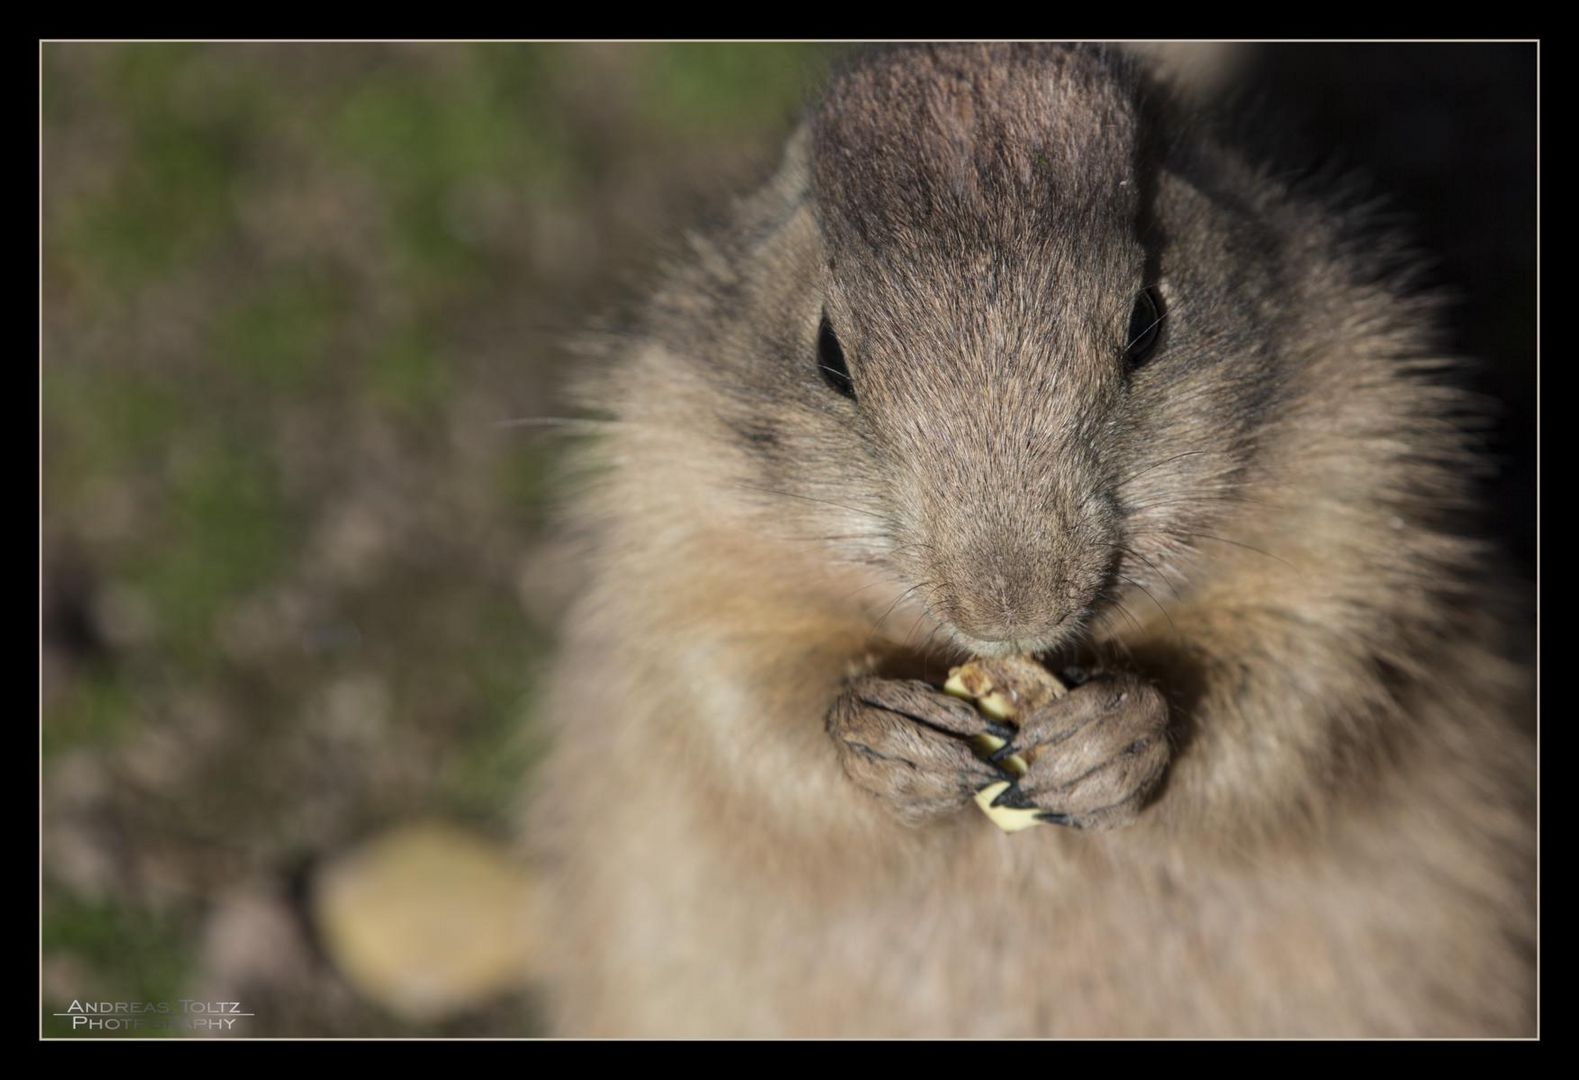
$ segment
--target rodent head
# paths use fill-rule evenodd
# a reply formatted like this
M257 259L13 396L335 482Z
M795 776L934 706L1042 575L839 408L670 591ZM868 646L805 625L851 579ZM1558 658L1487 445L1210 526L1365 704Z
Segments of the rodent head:
M803 521L797 540L820 542L834 561L880 566L957 646L979 654L1052 649L1068 641L1135 582L1163 593L1168 561L1224 502L1213 498L1244 466L1280 379L1266 352L1280 334L1278 235L1263 221L1179 174L1154 123L1141 77L1109 50L1080 47L954 46L879 52L844 70L791 146L788 163L721 248L730 271L711 280L707 340L696 342L692 301L673 311L690 328L685 349L704 366L711 406L751 463L750 490L792 496L793 502L766 496L778 521Z
M929 600L957 631L978 642L1046 641L1080 618L1106 584L1119 532L1113 507L1102 497L1101 429L1124 396L1129 339L1153 333L1147 253L1138 234L1137 126L1134 103L1098 58L1079 52L1010 52L984 64L979 53L925 53L852 72L819 112L815 123L813 189L828 256L827 323L859 374L858 398L890 467L894 506L913 545L911 572L932 581Z

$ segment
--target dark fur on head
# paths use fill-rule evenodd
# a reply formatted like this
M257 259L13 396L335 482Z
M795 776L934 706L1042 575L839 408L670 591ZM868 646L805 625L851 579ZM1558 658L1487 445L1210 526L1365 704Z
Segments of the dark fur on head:
M1126 392L1125 347L1135 295L1149 286L1136 165L1141 142L1134 84L1108 53L1086 50L977 48L907 52L847 71L813 122L813 192L829 265L825 310L845 346L874 452L883 460L885 502L907 546L906 571L929 585L927 599L977 651L1023 651L1055 644L1112 583L1120 521L1106 494L1130 459L1109 444Z

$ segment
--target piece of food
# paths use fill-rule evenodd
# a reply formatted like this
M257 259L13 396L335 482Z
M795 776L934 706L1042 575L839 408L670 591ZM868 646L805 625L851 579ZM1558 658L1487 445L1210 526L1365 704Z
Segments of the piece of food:
M1008 781L1000 781L984 788L975 795L974 801L989 819L1002 830L1008 833L1016 832L1037 824L1043 823L1040 819L1041 810L994 805L994 801L1013 785Z
M946 693L975 703L979 710L990 719L1008 725L1010 736L1019 716L1068 693L1065 685L1030 656L1016 656L1000 659L980 659L952 669L944 686ZM1014 832L1038 823L1037 810L993 805L994 801L1013 785L1013 781L1001 781L982 789L975 797L976 803L993 822L1006 832ZM972 749L981 757L991 759L1008 745L1012 740L990 732L973 737ZM1017 779L1026 775L1035 754L1034 748L1023 753L1011 753L998 760L998 764Z

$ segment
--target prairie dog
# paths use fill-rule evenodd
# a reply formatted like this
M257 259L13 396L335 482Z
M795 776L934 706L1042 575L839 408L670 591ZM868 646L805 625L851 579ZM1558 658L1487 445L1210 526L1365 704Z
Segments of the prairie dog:
M548 888L542 982L554 1033L623 1036L894 1036L1525 1035L1534 1033L1534 757L1529 674L1508 656L1496 556L1456 524L1472 495L1474 403L1450 386L1432 329L1438 308L1410 291L1400 248L1325 195L1293 189L1194 128L1134 60L1095 46L957 46L883 49L849 63L791 138L776 176L668 269L639 319L580 386L580 401L603 416L569 520L585 541L591 583L570 619L547 711L556 745L534 782L527 830ZM951 664L1017 653L1084 667L1090 677L1025 721L1018 739L1040 746L1021 793L1059 822L1005 836L970 804L996 770L965 745L980 717L938 689Z

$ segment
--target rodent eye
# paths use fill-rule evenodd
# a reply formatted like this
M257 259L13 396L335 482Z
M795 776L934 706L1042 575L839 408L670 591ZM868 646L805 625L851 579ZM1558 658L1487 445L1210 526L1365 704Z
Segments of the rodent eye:
M1126 362L1132 369L1140 366L1148 359L1158 340L1163 314L1159 296L1154 288L1146 288L1138 294L1131 316L1128 329L1128 343L1124 352Z
M853 401L856 397L851 377L846 364L842 348L828 318L824 312L818 332L818 366L824 380L829 386Z

